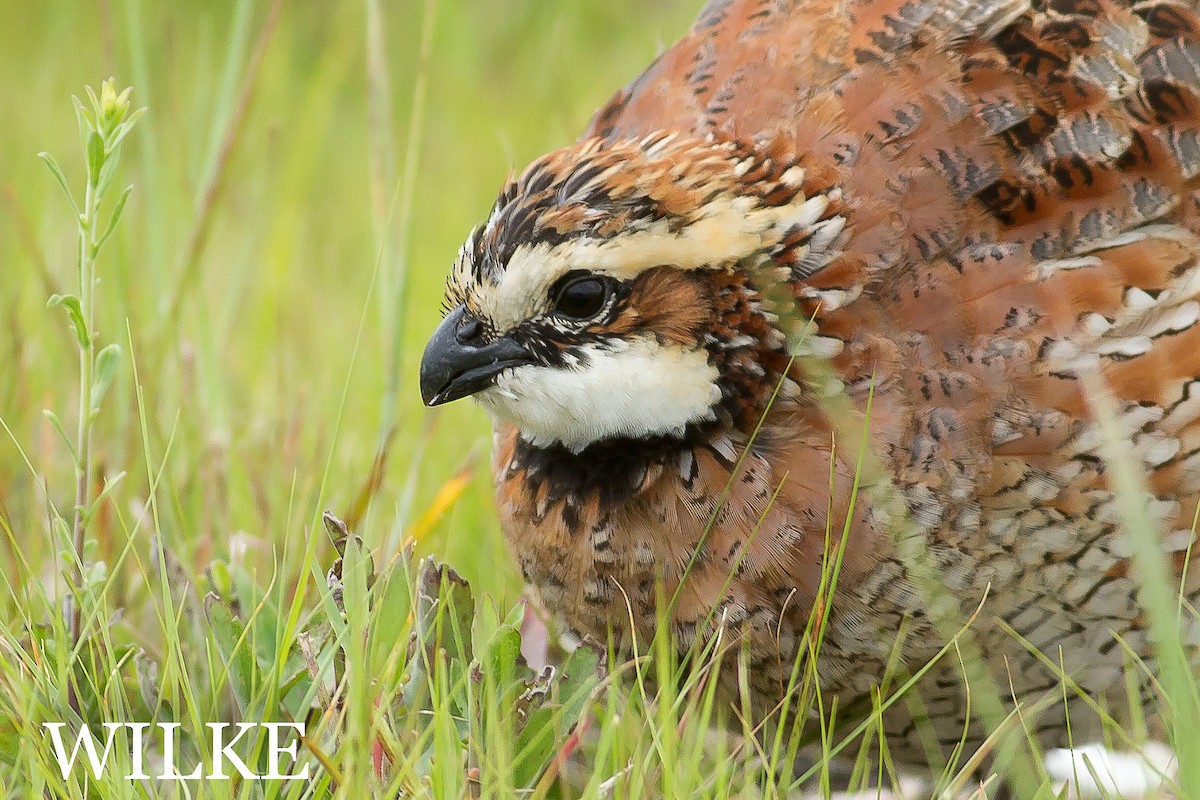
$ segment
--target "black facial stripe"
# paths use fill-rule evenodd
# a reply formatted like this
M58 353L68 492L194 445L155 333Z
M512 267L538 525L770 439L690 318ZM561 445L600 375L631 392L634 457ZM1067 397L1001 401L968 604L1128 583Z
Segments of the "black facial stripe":
M612 345L615 334L606 329L626 309L632 290L631 281L618 281L611 279L612 296L602 316L597 320L581 320L576 324L551 312L522 323L508 335L521 342L546 366L563 367L573 363L586 363L587 358L583 351L586 346L605 348ZM549 293L551 299L557 290L569 281L589 273L582 270L575 270L568 273L555 282Z
M518 438L513 460L525 468L525 481L531 486L546 484L548 502L552 505L562 499L581 500L591 493L596 493L601 510L609 509L631 497L638 488L649 466L667 464L676 460L682 451L702 445L712 437L713 423L692 423L680 438L653 435L637 438L621 437L597 441L576 454L560 444L545 446L535 445L522 438Z
M543 364L549 367L559 368L584 365L588 363L587 349L607 349L613 346L614 336L602 330L566 331L555 326L546 321L526 323L510 334L515 340L519 341Z

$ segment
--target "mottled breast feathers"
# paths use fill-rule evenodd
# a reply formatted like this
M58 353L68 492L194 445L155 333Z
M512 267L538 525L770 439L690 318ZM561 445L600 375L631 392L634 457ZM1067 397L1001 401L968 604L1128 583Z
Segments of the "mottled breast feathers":
M845 566L819 666L826 689L849 700L871 697L903 628L902 662L916 668L940 648L881 510L864 498L851 508L856 451L836 444L849 422L864 429L870 403L869 440L946 584L970 610L995 586L979 625L984 654L1020 665L1017 690L1052 690L1056 680L1003 630L1010 627L1040 647L1058 648L1081 686L1100 695L1119 685L1121 654L1113 635L1149 654L1084 373L1097 374L1117 401L1120 426L1147 477L1164 547L1182 565L1200 490L1200 19L1194 3L1175 0L713 0L684 37L601 109L577 143L539 159L503 190L486 224L471 234L449 283L450 302L535 354L536 366L508 371L478 397L497 419L495 471L502 524L528 580L573 629L605 638L652 633L657 583L679 593L671 630L686 647L713 612L751 641L752 689L764 709L778 701L817 592L827 548L847 529ZM967 709L949 668L931 672L926 697L949 749L961 735ZM585 319L562 314L561 291L581 276L601 282L603 305ZM897 710L888 731L917 748L913 721ZM1200 591L1200 578L1189 574L1181 584L1189 597Z

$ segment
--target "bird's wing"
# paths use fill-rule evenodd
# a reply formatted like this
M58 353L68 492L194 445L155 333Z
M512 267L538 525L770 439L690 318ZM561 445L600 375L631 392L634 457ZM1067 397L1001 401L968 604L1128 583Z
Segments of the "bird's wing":
M916 452L950 424L961 424L958 444L938 442L939 463L981 461L967 470L998 502L1026 506L1039 491L1068 519L1109 514L1087 494L1100 485L1092 407L1079 375L1095 365L1115 396L1125 431L1148 472L1166 525L1188 526L1200 487L1200 93L1200 21L1195 2L1180 0L712 0L689 33L597 113L584 136L633 139L663 128L701 136L754 138L806 155L813 175L828 169L827 186L839 189L834 206L848 218L839 258L795 274L824 333L845 345L835 364L848 382L893 379L896 401L924 405L895 451L913 454L912 483L936 483Z

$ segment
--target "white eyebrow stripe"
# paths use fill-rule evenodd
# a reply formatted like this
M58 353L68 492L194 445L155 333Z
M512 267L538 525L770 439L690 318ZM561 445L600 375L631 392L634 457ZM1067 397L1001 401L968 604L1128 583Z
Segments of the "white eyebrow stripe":
M821 194L808 198L798 195L787 205L754 209L755 197L719 197L706 204L693 222L678 231L671 231L666 220L659 220L606 239L586 237L570 239L552 247L544 243L518 246L511 256L498 285L478 294L480 308L502 332L535 315L546 300L546 292L555 281L571 270L584 269L627 281L648 269L667 264L680 269L691 270L732 263L770 247L791 229L813 229L829 206L829 198Z

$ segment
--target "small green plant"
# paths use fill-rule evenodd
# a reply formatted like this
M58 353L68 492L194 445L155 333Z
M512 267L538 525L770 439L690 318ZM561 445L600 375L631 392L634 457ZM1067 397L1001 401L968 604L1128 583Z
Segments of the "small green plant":
M79 389L76 426L73 440L54 411L44 412L66 443L74 460L75 500L69 531L64 517L56 512L54 521L71 590L67 603L68 634L72 648L78 650L83 608L89 588L103 583L105 570L102 561L90 565L86 547L89 522L100 496L114 485L119 476L93 497L93 461L91 444L93 423L119 369L122 353L118 343L101 344L95 325L95 295L98 255L115 230L133 187L126 187L117 198L105 224L101 225L101 213L111 190L119 162L122 144L146 109L130 110L130 87L118 92L112 78L103 82L98 96L91 86L86 87L88 104L73 96L84 153L87 175L82 201L77 200L60 165L48 152L39 153L71 206L77 222L77 294L56 294L50 297L47 305L64 309L79 349ZM73 683L67 688L71 706L79 710Z

